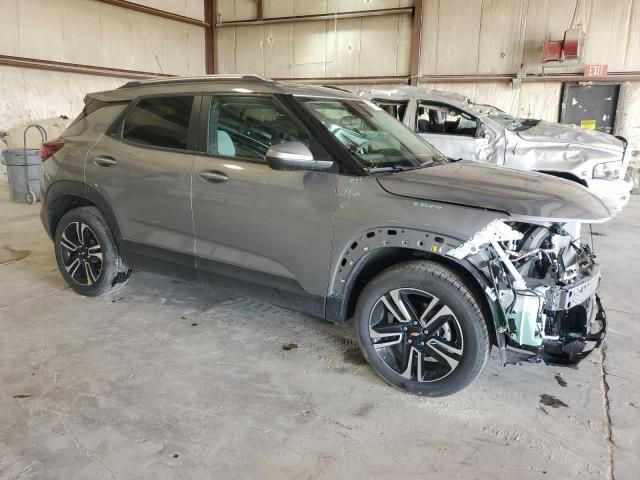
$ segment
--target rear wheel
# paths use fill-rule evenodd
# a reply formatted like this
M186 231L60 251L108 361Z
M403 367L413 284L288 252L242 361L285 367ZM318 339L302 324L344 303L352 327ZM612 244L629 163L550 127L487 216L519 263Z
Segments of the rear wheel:
M403 263L387 269L371 281L360 297L356 311L358 339L363 353L376 372L388 383L406 392L428 396L444 396L460 390L472 382L479 374L486 363L490 346L486 322L471 292L453 272L440 264L425 261Z
M126 281L130 274L130 270L125 264L119 254L112 234L101 212L95 207L81 207L69 211L62 217L57 226L54 238L56 258L60 270L67 283L77 292L86 296L98 296L121 287Z

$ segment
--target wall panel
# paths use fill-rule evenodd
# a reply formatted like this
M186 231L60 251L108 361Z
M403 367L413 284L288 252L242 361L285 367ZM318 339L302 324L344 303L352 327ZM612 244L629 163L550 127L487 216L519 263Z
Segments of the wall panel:
M128 0L134 3L162 10L184 16L201 20L204 20L204 2L201 0Z
M524 36L526 20L524 0L483 0L482 5L478 50L478 73L495 74L514 73L518 68L522 60L524 44Z
M96 1L82 0L5 0L0 18L0 54L13 56L143 71L160 72L160 64L165 73L191 75L204 73L204 28ZM184 6L191 3L173 1Z
M0 130L7 130L16 125L41 119L65 115L73 119L82 110L84 97L88 92L112 89L124 84L127 80L120 78L116 79L107 77L28 69L24 69L0 65Z

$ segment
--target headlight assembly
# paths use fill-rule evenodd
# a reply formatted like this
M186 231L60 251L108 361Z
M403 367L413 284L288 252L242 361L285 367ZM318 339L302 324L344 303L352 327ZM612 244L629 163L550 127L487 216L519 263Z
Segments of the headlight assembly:
M593 172L593 179L616 179L620 177L622 166L622 161L612 161L598 164L594 167Z

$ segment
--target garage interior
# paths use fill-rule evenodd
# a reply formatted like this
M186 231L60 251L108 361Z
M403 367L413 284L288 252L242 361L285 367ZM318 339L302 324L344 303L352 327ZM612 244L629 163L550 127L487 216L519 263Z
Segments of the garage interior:
M637 301L640 200L637 194L612 221L594 226L590 237L604 276L600 292L607 305L610 329L603 347L576 367L523 362L501 368L494 348L486 368L474 384L454 396L437 399L413 397L390 388L373 373L355 343L352 321L338 326L282 308L222 286L213 288L148 273L136 274L121 292L89 299L72 292L58 271L51 241L40 224L39 204L12 203L5 165L0 166L0 479L57 478L298 478L528 478L633 479L640 469L640 378L637 371L640 310ZM458 93L519 117L573 124L626 138L635 193L640 193L640 0L21 0L2 0L0 12L0 150L38 148L42 135L31 124L41 125L48 139L56 139L82 110L86 93L114 89L131 80L212 74L256 74L279 81L331 86L356 92L381 86L416 86ZM576 34L579 48L573 55L562 50Z

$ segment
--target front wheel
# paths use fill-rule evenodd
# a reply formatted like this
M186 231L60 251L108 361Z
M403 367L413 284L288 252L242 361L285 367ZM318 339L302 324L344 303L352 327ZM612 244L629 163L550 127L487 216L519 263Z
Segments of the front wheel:
M410 393L434 397L452 394L462 389L474 381L485 365L490 349L488 329L482 313L472 294L459 277L445 266L433 262L423 261L401 263L386 270L373 279L362 292L356 310L356 325L358 340L364 355L379 376L394 387Z
M117 289L125 283L131 272L119 254L116 244L110 229L102 213L95 207L80 207L69 211L61 219L57 225L54 238L56 259L61 273L66 281L76 292L86 296L98 296Z

